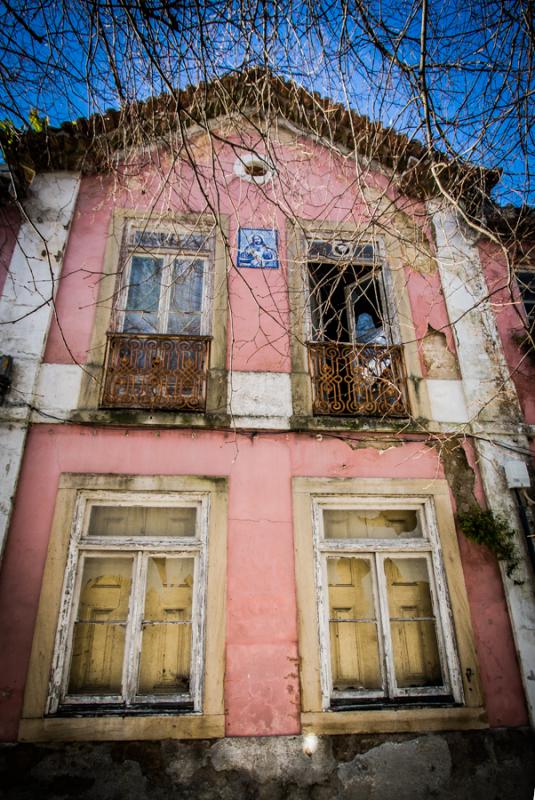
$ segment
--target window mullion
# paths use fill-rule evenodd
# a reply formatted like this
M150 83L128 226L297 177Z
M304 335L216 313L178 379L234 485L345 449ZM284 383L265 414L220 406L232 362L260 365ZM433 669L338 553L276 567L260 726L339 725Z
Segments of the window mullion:
M203 258L202 261L203 278L202 289L201 314L200 321L200 335L209 335L211 331L210 318L210 313L211 305L209 301L211 296L213 296L212 280L212 276L209 269L207 260Z
M383 654L385 670L386 693L389 698L394 696L396 686L390 624L384 567L384 561L385 555L376 552L373 559L375 567L378 602L378 614L381 631L381 639L383 647Z
M133 568L132 594L130 600L130 606L126 634L127 645L125 649L125 660L123 670L123 695L127 706L131 704L136 694L140 654L141 648L142 624L145 596L147 557L144 553L138 552L135 556Z

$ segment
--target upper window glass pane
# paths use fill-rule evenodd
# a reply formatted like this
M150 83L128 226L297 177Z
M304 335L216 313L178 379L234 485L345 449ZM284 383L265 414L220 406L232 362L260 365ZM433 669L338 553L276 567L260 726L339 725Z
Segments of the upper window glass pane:
M177 258L174 262L169 313L168 324L168 332L174 334L200 335L201 319L203 292L204 261L200 259L189 259Z
M130 537L139 536L162 537L195 537L197 509L193 507L140 507L103 506L92 506L88 531L88 535Z
M522 299L528 318L530 325L535 324L535 269L531 270L527 270L517 269L515 272Z
M127 332L136 333L153 333L159 330L159 308L163 260L150 256L141 256L137 255L132 257L123 330Z
M405 509L385 510L357 509L325 509L323 513L324 523L324 534L326 539L391 539L422 538L422 531L417 511Z

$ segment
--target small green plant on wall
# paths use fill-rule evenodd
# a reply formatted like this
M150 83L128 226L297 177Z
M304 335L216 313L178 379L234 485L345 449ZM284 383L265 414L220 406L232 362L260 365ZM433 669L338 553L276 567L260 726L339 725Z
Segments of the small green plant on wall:
M467 512L458 515L459 526L467 538L479 544L484 545L496 555L497 559L504 562L507 576L513 578L519 564L519 554L514 541L514 532L505 516L499 514L495 514L491 511L475 508ZM522 583L516 580L515 583Z

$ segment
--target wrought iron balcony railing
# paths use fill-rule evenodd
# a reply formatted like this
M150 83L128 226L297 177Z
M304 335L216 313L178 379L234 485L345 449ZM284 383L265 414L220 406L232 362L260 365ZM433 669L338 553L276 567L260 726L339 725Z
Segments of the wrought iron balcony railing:
M401 346L388 346L372 344L344 344L323 342L307 344L313 391L313 411L314 415L367 416L407 416L406 383Z
M108 333L102 401L102 407L141 408L204 411L206 404L206 389L211 337L200 336L149 335L126 333Z

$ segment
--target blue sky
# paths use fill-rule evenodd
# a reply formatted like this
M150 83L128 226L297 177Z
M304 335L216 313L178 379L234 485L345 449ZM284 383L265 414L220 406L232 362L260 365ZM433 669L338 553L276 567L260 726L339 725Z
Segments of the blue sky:
M149 20L139 11L127 19L117 6L112 14L109 3L95 3L101 14L86 14L84 2L63 6L55 0L33 6L30 0L18 0L13 7L25 12L24 24L5 11L0 17L1 74L0 89L1 116L21 125L33 106L54 125L141 98L236 69L267 63L276 72L376 120L423 141L426 135L419 78L422 9L420 0L369 0L365 19L344 0L245 4L236 0L204 2L199 5L168 2L168 16L157 17L161 8L156 0L144 5L154 12ZM533 83L530 79L525 30L521 15L527 3L522 0L450 0L446 3L430 0L427 36L426 86L436 118L430 127L434 145L443 150L449 147L464 158L487 167L500 167L504 172L499 193L502 202L535 202L533 179ZM110 55L120 80L116 81L110 65Z

